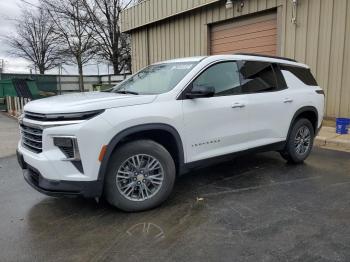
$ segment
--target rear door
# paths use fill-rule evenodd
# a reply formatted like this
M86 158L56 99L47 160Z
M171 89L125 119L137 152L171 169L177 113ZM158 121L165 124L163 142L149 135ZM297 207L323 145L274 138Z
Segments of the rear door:
M278 65L272 63L256 61L241 61L239 65L242 85L242 93L247 94L247 102L249 105L247 109L250 119L251 128L255 130L254 139L254 147L265 145L285 140L290 124L291 115L293 114L293 107L294 99L288 90L282 74Z

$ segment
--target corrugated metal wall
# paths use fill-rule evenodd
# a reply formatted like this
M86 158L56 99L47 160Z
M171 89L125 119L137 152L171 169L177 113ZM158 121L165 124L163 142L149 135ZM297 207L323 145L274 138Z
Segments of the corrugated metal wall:
M139 22L124 29L135 28L130 32L132 36L132 59L134 72L139 69L153 62L180 57L208 54L209 26L214 23L270 9L277 9L278 37L278 53L283 56L294 58L311 66L312 70L321 86L325 90L327 98L326 107L326 115L330 117L345 116L350 117L350 0L298 0L297 13L297 25L291 23L292 15L292 5L290 0L251 0L245 1L245 5L240 13L236 6L232 9L225 9L225 1L216 2L185 13L178 12L177 16L171 16L169 12L162 15L162 9L157 9L161 17L169 17L165 19L136 29L143 24ZM147 8L159 8L159 0L149 0L142 5L137 6L123 14L123 21L139 16L136 14L148 13ZM172 0L174 6L182 6L182 0ZM188 0L188 6L192 6L191 2L202 3L211 1ZM150 18L143 21L153 21Z
M238 12L236 7L229 9L225 9L225 1L221 1L189 12L172 17L132 31L132 60L134 72L147 65L155 62L178 57L208 55L209 30L208 25L217 22L248 14L254 13L277 7L277 0L250 0L245 6L241 12ZM157 3L157 0L145 2ZM144 8L142 5L139 5L140 10Z
M223 0L144 0L139 4L130 8L126 9L122 14L122 18L123 22L121 26L122 31L128 31L141 26L158 21L173 15L180 14L187 11L203 6Z
M291 14L291 4L283 5L284 28L282 36L282 48L282 55L294 58L309 65L315 75L320 86L325 90L326 96L326 116L331 117L345 116L350 117L350 0L299 0L297 15L297 26L290 24Z

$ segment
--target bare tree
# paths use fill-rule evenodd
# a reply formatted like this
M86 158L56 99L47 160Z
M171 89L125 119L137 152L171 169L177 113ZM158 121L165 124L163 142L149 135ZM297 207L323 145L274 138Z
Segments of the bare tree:
M20 18L15 20L16 26L16 33L17 34L5 37L7 42L11 48L9 53L28 60L39 70L40 74L44 74L48 70L52 69L58 65L60 60L60 56L58 48L59 43L59 39L54 30L54 24L47 12L42 9L31 9L27 7L22 9L22 14Z
M131 1L131 3L132 5L136 5L144 1L147 1L145 0L135 0Z
M119 74L124 69L131 71L131 52L129 36L120 32L120 22L121 12L135 1L131 0L127 1L119 0L82 0L90 18L89 28L95 32L94 39L98 48L97 55L101 58L110 62L113 66L114 74Z
M54 21L57 35L62 39L64 43L61 48L62 54L67 59L66 63L72 62L78 66L79 78L79 87L80 91L84 91L83 72L83 66L91 60L95 56L96 50L96 43L94 40L94 36L95 32L90 28L90 16L86 10L82 0L42 0L42 5L48 12L53 20Z

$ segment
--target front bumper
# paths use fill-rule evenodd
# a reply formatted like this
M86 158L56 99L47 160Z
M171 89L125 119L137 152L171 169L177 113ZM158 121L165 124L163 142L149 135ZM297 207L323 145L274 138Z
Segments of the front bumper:
M17 150L17 158L19 164L23 170L23 174L24 178L28 184L38 191L46 195L55 197L60 196L71 197L82 196L88 198L100 197L102 194L103 185L102 181L75 181L53 180L47 179L42 176L39 171L25 162L23 157L21 153Z

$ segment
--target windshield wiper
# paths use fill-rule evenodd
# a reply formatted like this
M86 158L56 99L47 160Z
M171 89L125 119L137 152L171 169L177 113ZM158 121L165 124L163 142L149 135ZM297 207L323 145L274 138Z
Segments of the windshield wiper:
M122 94L128 94L139 95L139 93L132 91L122 90L118 90L120 91L115 91L115 93Z

